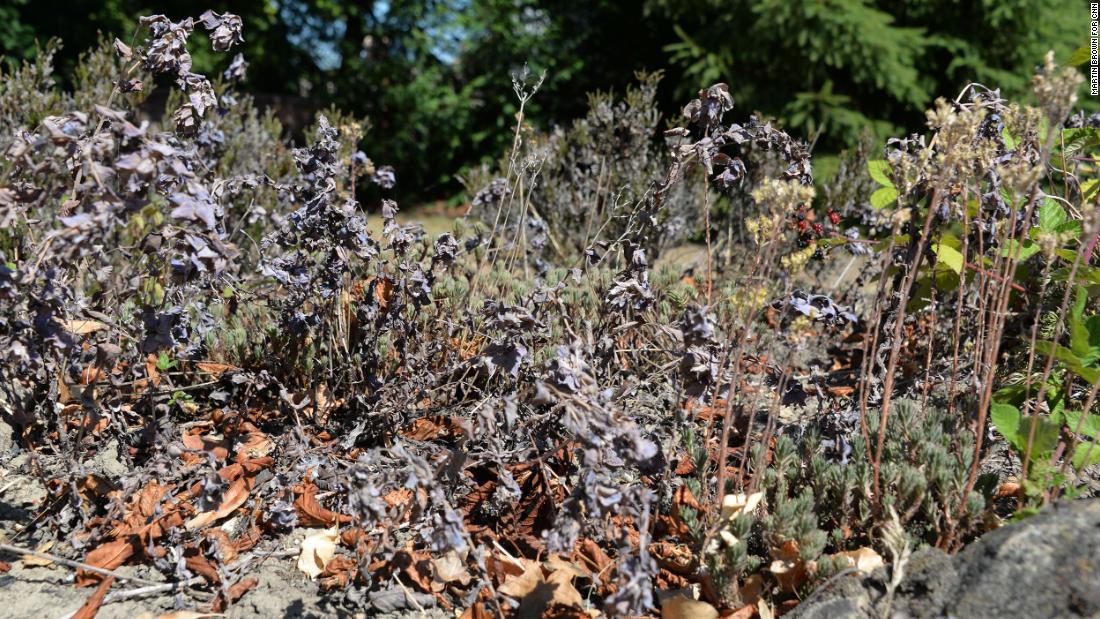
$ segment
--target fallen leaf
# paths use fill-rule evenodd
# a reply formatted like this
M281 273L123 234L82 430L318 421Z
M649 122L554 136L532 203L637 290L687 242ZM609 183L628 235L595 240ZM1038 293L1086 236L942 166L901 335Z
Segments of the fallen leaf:
M220 583L221 578L214 563L208 558L200 554L185 557L185 565L188 570L204 578L209 582L215 584Z
M589 571L592 576L596 576L598 580L602 582L606 580L606 576L614 566L614 562L610 557L595 541L590 538L585 538L577 544L579 545L576 551L578 562L581 566Z
M525 566L524 571L519 575L509 579L497 590L502 594L517 598L521 598L532 592L540 583L544 582L541 566L536 562L524 559L521 559Z
M576 564L570 561L567 561L557 555L551 555L542 565L550 571L565 571L577 578L586 578L590 575Z
M249 495L248 483L244 477L240 477L233 482L225 493L218 509L201 513L192 518L184 525L189 532L198 529L227 516L244 504Z
M848 559L849 566L858 569L861 573L870 574L876 569L884 565L884 560L877 552L868 547L863 547L856 550L839 553Z
M28 554L22 557L22 562L25 567L41 567L53 565L53 560L43 557ZM36 550L38 552L46 553L55 545L52 539L41 544Z
M206 373L214 375L219 375L227 371L240 371L242 368L228 364L208 362L196 362L195 365L198 369Z
M321 506L316 497L317 487L310 482L306 482L299 488L294 490L300 494L293 504L296 509L299 519L299 523L303 526L331 526L336 523L345 524L351 521L351 516L335 512Z
M739 516L744 513L749 513L753 512L763 498L763 492L757 492L750 495L742 494L729 494L724 497L721 513L723 520L731 520Z
M101 322L92 320L83 320L75 319L64 321L62 324L64 329L70 333L76 335L86 335L107 328L107 325Z
M354 576L357 570L358 563L353 558L343 555L337 555L326 566L324 571L320 576L320 588L324 591L330 591L336 589L343 589Z
M550 573L546 578L546 582L554 586L553 592L549 602L548 606L558 605L579 607L583 606L583 598L573 584L574 575L569 570L557 570Z
M103 602L104 597L114 582L115 576L109 576L103 580L95 591L89 596L81 607L69 619L90 619L94 618Z
M775 619L775 613L767 603L765 600L761 599L757 604L757 610L759 615L759 619Z
M463 559L456 550L452 549L446 552L440 557L432 559L433 573L434 578L441 583L448 583L456 581L463 585L468 584L472 577L466 569Z
M717 619L719 614L715 607L706 602L689 598L683 594L679 593L665 598L661 603L661 619Z
M1000 499L1020 496L1022 487L1019 483L1010 480L1003 483L999 486L994 494L994 499Z
M212 607L215 611L220 611L225 609L231 604L237 601L246 593L258 584L258 579L254 578L246 578L233 585L226 591L220 592L213 602Z
M781 590L788 593L792 593L809 581L811 573L815 568L815 563L801 560L798 542L789 540L773 551L773 560L768 569L776 578Z
M297 564L298 569L309 576L311 580L316 578L323 573L326 566L333 559L339 534L338 526L334 526L330 529L322 530L307 537L302 543L301 552Z
M117 539L101 545L88 553L83 562L96 567L112 570L122 565L134 554L134 544L128 539ZM82 570L77 572L77 586L86 586L100 582L103 576L97 573Z
M758 573L752 575L747 578L740 588L740 594L742 602L749 605L754 605L760 598L764 589L764 582L761 575Z
M561 569L551 572L548 577L544 576L542 566L537 562L524 559L519 560L526 565L523 573L508 580L498 591L520 600L520 604L516 612L516 617L539 617L544 615L547 608L557 605L569 607L583 607L583 598L572 583L574 576L570 570Z

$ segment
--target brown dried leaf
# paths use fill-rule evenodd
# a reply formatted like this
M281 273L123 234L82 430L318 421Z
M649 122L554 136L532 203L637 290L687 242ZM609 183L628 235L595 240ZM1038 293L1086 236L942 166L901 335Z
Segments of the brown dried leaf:
M231 604L237 601L246 593L258 584L258 579L254 578L247 578L238 582L230 587L227 593L219 593L211 607L216 611L220 611L224 610Z
M719 613L712 605L704 601L692 599L680 593L666 597L661 603L661 619L717 619Z
M97 589L87 598L85 602L70 619L93 619L97 613L107 592L115 581L115 576L108 576L102 581Z
M330 526L336 523L345 524L351 521L351 517L324 508L318 501L316 497L317 488L312 482L306 482L294 491L300 494L294 503L299 519L299 525L304 526Z
M63 328L70 333L74 335L86 335L107 328L108 325L98 321L74 319L68 320L62 322Z
M544 582L541 566L536 562L524 559L520 559L524 566L524 570L520 575L511 577L502 586L498 588L498 592L502 594L517 598L522 598L533 591L540 583Z
M752 619L757 613L757 608L755 604L749 604L738 609L729 614L723 616L723 619Z
M206 373L217 376L227 371L241 371L239 367L229 364L209 362L196 362L195 365L198 369Z
M83 562L98 568L112 570L120 566L133 556L135 551L134 545L130 539L117 539L101 545L88 553ZM86 586L100 582L104 577L100 574L83 570L77 572L77 586Z
M546 578L546 582L554 586L553 592L549 602L549 606L558 605L574 607L579 607L583 606L583 598L573 584L574 575L567 570L557 570L549 574Z
M192 518L185 524L185 528L189 531L197 530L229 515L246 502L249 495L248 482L243 476L232 482L229 488L225 493L221 503L216 510L203 512Z

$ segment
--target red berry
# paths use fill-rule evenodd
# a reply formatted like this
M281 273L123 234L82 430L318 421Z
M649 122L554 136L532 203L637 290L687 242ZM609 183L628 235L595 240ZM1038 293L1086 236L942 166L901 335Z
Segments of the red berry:
M809 221L802 219L797 222L797 226L800 232L804 232L808 230L809 226Z
M815 234L820 235L823 233L823 226L819 223L814 223L813 225L813 229Z
M828 212L828 216L832 224L835 226L839 225L840 221L840 215L834 211L830 209Z

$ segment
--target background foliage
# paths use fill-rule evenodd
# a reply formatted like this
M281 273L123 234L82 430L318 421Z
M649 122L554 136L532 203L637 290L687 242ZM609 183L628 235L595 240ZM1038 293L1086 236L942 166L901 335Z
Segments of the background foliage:
M787 1L783 0L674 0L566 2L562 0L416 0L397 2L341 2L337 0L232 0L212 8L241 15L249 30L242 50L251 63L247 86L262 104L275 104L293 131L302 132L310 111L335 106L371 124L364 146L370 156L394 164L399 179L398 196L414 200L452 197L460 188L453 174L507 149L516 105L510 74L527 63L534 72L548 74L542 91L527 107L525 119L539 127L565 123L586 113L586 93L609 88L622 93L640 69L666 73L656 100L666 117L678 113L677 105L701 84L728 81L740 114L758 112L781 119L794 131L817 138L817 152L839 152L869 129L879 138L916 129L933 96L956 91L969 80L998 85L1010 97L1027 93L1027 77L1049 48L1062 60L1086 41L1083 13L1060 0L916 0L902 3L866 0ZM127 39L139 14L159 11L171 16L195 14L208 7L193 0L17 0L0 7L0 50L10 64L33 56L38 43L57 36L66 42L57 56L58 74L66 81L79 55L97 43L97 31ZM219 61L211 51L196 45L196 71L212 72Z

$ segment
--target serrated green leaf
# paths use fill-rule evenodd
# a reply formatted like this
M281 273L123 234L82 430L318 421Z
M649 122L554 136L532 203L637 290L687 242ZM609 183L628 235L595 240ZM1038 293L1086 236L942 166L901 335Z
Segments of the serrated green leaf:
M1081 184L1081 190L1083 198L1083 201L1089 201L1096 197L1097 194L1100 193L1100 179L1088 179Z
M1100 415L1090 414L1084 415L1084 419L1082 422L1082 417L1083 411L1066 411L1066 426L1072 431L1084 436L1092 438L1100 438Z
M1066 222L1067 219L1066 214L1062 206L1053 200L1047 199L1041 206L1039 212L1039 227L1046 231L1055 231L1058 226Z
M1019 263L1023 262L1041 251L1041 247L1030 240L1025 240L1020 248L1017 250L1018 241L1012 238L1001 250L1001 257L1009 257L1016 256Z
M885 187L895 188L894 182L890 179L890 168L888 162L884 160L870 160L867 164L868 171L873 180Z
M889 187L883 187L873 192L870 198L871 205L876 209L882 209L895 204L898 198L898 194L895 188L891 186Z
M1080 234L1082 230L1081 222L1076 220L1071 220L1057 226L1054 231L1058 233L1071 236L1073 238L1077 238Z

